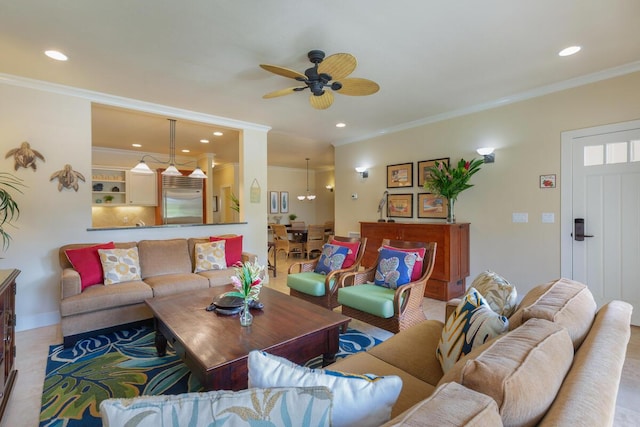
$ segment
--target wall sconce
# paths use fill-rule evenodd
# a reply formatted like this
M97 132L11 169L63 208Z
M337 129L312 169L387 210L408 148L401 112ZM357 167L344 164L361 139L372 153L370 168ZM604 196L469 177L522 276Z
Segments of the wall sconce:
M325 187L328 191L333 192L334 190L332 186L330 185L326 185Z
M362 178L368 178L368 171L366 167L356 167L355 170L360 174Z
M476 150L478 154L483 156L484 158L484 163L491 163L495 162L495 157L494 148L490 147L486 147L482 148L479 148Z

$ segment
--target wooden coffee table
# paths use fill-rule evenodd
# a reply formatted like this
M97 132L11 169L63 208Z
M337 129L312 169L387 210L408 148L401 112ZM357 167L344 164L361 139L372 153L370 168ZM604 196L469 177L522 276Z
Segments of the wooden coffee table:
M238 315L227 316L205 311L216 295L233 290L232 285L214 288L145 300L155 316L156 334L156 347L160 356L165 355L167 340L174 347L177 353L198 379L206 390L239 390L247 388L247 354L253 350L263 350L301 364L319 355L323 355L323 365L332 364L339 349L339 331L346 327L351 318L266 287L261 289L260 300L264 305L264 310L251 310L254 317L252 325L248 327L240 326Z

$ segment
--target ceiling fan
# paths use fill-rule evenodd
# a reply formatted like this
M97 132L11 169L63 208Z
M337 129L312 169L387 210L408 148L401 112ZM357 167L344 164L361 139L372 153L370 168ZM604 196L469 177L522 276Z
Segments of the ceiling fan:
M331 106L334 100L334 94L326 89L330 88L338 93L353 96L361 96L375 94L379 89L379 84L367 79L346 77L356 69L357 61L353 55L346 53L339 53L328 56L325 60L325 53L320 50L311 50L308 54L308 59L315 65L305 70L304 74L293 70L278 66L260 63L260 67L275 74L294 79L304 84L304 86L286 88L265 94L263 98L268 99L302 91L308 88L311 93L309 100L313 108L320 109L325 109Z

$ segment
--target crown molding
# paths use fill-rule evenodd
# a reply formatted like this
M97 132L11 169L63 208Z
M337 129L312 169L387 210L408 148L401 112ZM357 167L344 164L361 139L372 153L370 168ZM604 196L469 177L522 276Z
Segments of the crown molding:
M179 119L189 120L236 129L266 132L272 130L270 126L258 124L182 109L98 92L73 87L64 85L7 74L0 73L0 83L32 89L85 99L89 101L112 106L137 110L154 114L170 116Z
M331 144L334 146L339 146L374 138L385 134L394 133L413 128L446 120L499 107L569 89L624 75L640 71L640 61L636 61L631 63L582 76L523 92L484 103L447 112L431 116L425 118L384 129L354 138L336 141Z

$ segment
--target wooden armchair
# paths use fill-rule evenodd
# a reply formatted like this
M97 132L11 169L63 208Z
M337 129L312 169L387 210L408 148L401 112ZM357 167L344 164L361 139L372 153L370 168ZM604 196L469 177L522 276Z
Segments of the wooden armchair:
M317 264L320 258L313 260L300 262L292 264L288 269L287 286L289 287L290 295L313 303L327 308L331 310L335 308L339 305L337 301L337 288L341 275L358 270L366 248L367 238L354 238L338 236L329 236L328 242L335 241L342 242L349 244L359 243L357 254L355 254L355 262L351 266L333 271L326 275L314 272Z
M294 252L302 254L304 243L295 241L289 239L288 233L285 225L279 224L269 224L273 232L274 252L274 261L279 251L284 251L288 259L290 253Z
M342 275L338 287L338 304L342 305L342 313L350 317L395 333L407 328L426 319L423 309L423 302L425 286L433 270L436 251L436 243L408 242L384 239L381 244L404 250L425 248L421 278L401 286L396 289L387 288L373 284L379 260L371 268Z
M314 251L322 252L322 250L325 240L324 225L309 225L307 234L307 238L304 243L304 247L306 254L307 259L311 258L310 257L310 253Z

